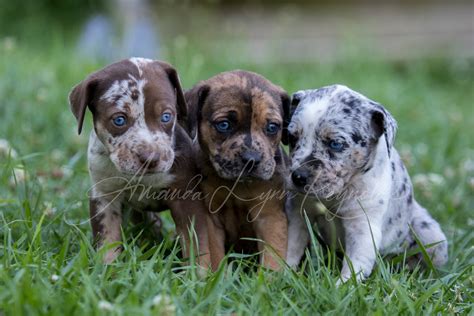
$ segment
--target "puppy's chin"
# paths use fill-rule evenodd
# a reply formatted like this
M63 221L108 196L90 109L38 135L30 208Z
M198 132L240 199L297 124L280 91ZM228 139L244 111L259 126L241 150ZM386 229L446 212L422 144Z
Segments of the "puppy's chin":
M342 190L337 189L332 187L325 187L314 184L312 185L307 185L303 187L294 185L295 184L288 178L286 186L288 190L295 192L308 197L315 198L321 201L328 201L332 199L337 199L340 194Z
M265 181L270 180L273 175L274 168L269 171L257 169L253 171L249 171L245 170L244 166L231 168L227 168L222 166L218 163L212 160L211 161L213 166L218 176L224 179L229 180L236 181L240 183L243 183L255 181Z
M150 168L145 166L138 163L135 163L131 165L129 164L123 165L120 160L118 163L113 161L116 169L121 173L130 176L134 176L136 177L154 175L159 174L166 173L170 171L172 166L172 162L165 161L161 161L156 167Z

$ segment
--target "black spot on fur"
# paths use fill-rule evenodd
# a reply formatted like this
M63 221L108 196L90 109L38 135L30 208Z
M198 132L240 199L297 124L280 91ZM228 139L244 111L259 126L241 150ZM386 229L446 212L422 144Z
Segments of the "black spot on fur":
M395 163L393 162L391 162L392 170L395 171Z
M397 237L400 238L402 234L402 232L400 229L397 233Z
M309 156L303 160L303 164L307 165L306 164L311 166L312 168L317 169L323 166L323 162L319 159L316 159L311 156Z
M343 111L344 113L349 114L351 113L351 109L349 108L344 108Z
M360 106L361 101L359 99L352 97L349 98L341 101L351 108L356 108Z
M399 218L403 217L401 216L401 212L398 212L397 217L398 215L398 219Z
M393 221L391 217L390 217L388 221L388 224L391 225L392 225Z
M410 204L412 204L413 200L412 192L411 194L410 192L407 199L407 203Z
M379 204L382 205L384 204L384 202L381 198L381 200L379 200Z
M421 228L424 229L428 229L430 228L430 224L428 222L424 221L422 221L421 224Z
M351 136L352 140L356 143L359 143L362 139L361 135L357 133L352 133Z
M405 193L406 188L406 184L404 183L403 183L400 189L400 193L401 195L404 191Z

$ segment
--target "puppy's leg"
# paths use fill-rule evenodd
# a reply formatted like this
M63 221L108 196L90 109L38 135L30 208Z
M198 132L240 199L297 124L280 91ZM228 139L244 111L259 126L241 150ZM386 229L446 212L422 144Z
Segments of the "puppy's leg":
M310 239L310 235L307 229L306 224L303 219L299 214L292 214L293 217L288 219L288 241L287 258L286 260L288 265L293 268L296 268L300 262L306 248L308 244Z
M288 244L287 255L286 260L288 265L293 268L296 268L300 262L306 248L310 240L310 235L305 221L302 214L299 214L298 209L287 209L288 225Z
M428 244L439 243L435 245L425 248L433 263L437 267L441 267L448 261L448 245L446 237L442 231L437 221L435 221L425 209L416 202L414 202L412 213L412 219L411 224L414 231L424 246Z
M275 255L279 256L281 258L286 259L288 243L288 226L287 219L283 211L278 209L274 209L272 210L265 210L258 216L254 222L254 228L256 232L257 238L261 239L264 243L258 243L259 250L262 251L261 258L261 264L265 267L274 270L280 270L281 266Z
M193 245L194 255L195 253L198 265L206 271L209 267L211 262L210 257L207 223L206 219L207 215L201 201L179 200L181 201L176 201L170 202L171 210L171 214L176 225L177 232L181 237L181 243L184 257L188 258L191 253L191 245ZM190 238L194 238L194 232L197 240L193 242Z
M121 206L121 202L118 198L110 201L106 199L98 198L90 198L90 217L94 240L97 248L99 248L111 243L120 242L121 240L121 225L122 221ZM104 263L108 264L114 261L121 251L121 246L117 246L108 250L104 257Z
M345 234L345 256L341 273L341 280L344 282L351 278L352 273L350 267L349 260L358 281L362 280L369 276L376 261L376 252L380 245L382 240L382 231L381 233L383 209L380 213L372 212L366 216L363 212L353 216L346 215L342 222Z
M214 221L218 219L212 215L207 215L206 217L207 221L207 225L209 242L209 246L211 258L211 263L212 271L216 271L218 268L221 262L225 256L225 232L224 227Z

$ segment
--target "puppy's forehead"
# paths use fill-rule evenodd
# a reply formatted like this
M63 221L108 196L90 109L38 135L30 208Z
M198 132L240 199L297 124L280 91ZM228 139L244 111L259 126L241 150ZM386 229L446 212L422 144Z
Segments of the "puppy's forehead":
M219 74L205 81L211 88L207 103L214 109L228 106L243 107L249 107L260 106L263 104L272 110L278 110L279 106L279 94L281 89L273 84L261 75L246 71L237 70Z
M323 120L329 116L337 116L338 119L343 120L349 118L353 115L352 111L361 113L361 105L369 101L367 98L345 86L341 85L333 85L313 90L305 90L296 92L295 95L301 100L294 113L294 123L289 129L299 127L309 131L314 130L319 124Z
M159 67L154 65L154 61L150 59L140 58L133 57L110 65L95 74L96 77L99 78L96 94L96 98L107 101L111 103L117 102L121 97L132 97L134 100L138 98L139 94L142 94L145 87L152 86L152 90L165 97L173 95L173 89L168 79L165 71Z

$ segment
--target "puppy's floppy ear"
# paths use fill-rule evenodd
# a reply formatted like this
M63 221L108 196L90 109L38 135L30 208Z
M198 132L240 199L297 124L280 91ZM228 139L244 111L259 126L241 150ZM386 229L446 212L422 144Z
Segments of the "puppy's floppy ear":
M198 132L198 127L201 120L201 113L203 105L208 95L210 90L210 86L206 84L200 84L196 85L189 90L185 92L185 97L188 107L187 109L188 113L187 131L193 141L196 137Z
M290 112L290 116L292 116L295 110L298 106L300 102L304 97L306 93L302 90L296 92L292 95Z
M371 102L372 111L370 111L371 117L371 125L374 131L376 139L379 139L383 134L385 139L389 157L391 154L391 150L394 144L397 127L397 123L393 116L382 106L374 102Z
M90 104L92 100L93 95L98 83L98 79L93 74L86 79L75 86L70 93L68 97L71 110L75 117L78 123L78 134L81 134L86 109Z
M161 61L155 61L155 63L162 67L167 74L169 80L175 91L176 97L176 101L178 121L183 128L187 128L188 120L187 118L188 114L187 110L187 106L183 91L178 74L175 68L169 64Z
M289 144L288 127L289 124L291 119L291 103L288 94L283 92L282 94L281 92L281 99L283 111L283 121L282 134L282 138L281 140L283 144L287 145Z

